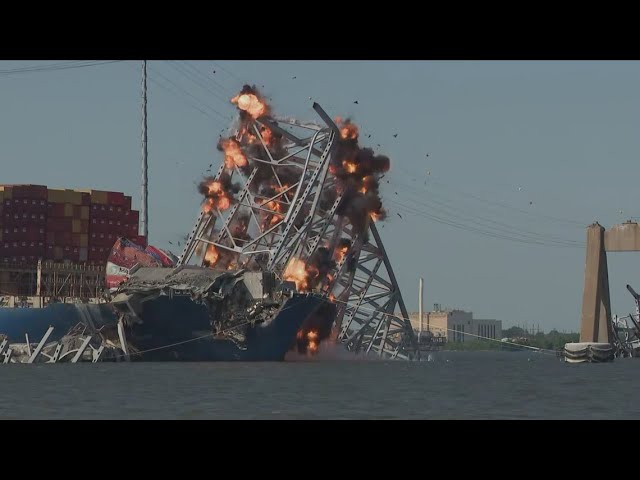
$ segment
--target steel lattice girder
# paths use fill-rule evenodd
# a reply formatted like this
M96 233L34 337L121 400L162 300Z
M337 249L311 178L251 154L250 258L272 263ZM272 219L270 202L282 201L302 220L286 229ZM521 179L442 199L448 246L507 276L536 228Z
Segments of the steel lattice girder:
M244 266L257 254L268 254L268 261L261 266L281 276L293 256L307 261L320 246L328 246L332 251L339 239L349 239L352 247L330 274L332 280L323 282L319 287L339 305L335 326L335 336L350 350L394 358L412 359L417 350L417 345L399 287L374 222L370 220L365 234L355 235L347 219L336 214L342 198L340 193L329 208L322 209L321 194L326 189L334 189L335 178L328 169L339 129L318 104L313 105L326 127L287 119L260 118L251 123L252 133L259 139L262 148L260 157L247 155L251 168L226 169L223 163L214 178L218 180L225 173L241 186L233 204L227 211L214 210L208 214L200 212L183 250L179 264L188 263L198 249L213 245L235 257L234 266ZM266 198L260 195L254 182L259 164L268 165L276 185L280 187L276 195ZM280 134L288 142L283 145L284 155L275 159L260 132L262 126ZM286 184L280 174L285 169L298 169L299 175L295 184ZM243 229L250 239L236 237L234 231L241 220L247 225ZM275 216L273 210L264 207L275 201L281 208ZM205 255L199 255L201 266Z

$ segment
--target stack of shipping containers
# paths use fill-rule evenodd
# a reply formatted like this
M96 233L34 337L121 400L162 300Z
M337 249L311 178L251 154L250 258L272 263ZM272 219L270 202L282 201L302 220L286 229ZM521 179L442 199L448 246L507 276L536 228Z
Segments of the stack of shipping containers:
M62 262L98 264L105 264L117 237L125 237L146 247L146 239L138 235L139 213L131 208L131 198L122 193L90 190L49 189L45 186L31 185L0 185L0 261L27 263L34 263L41 259Z
M2 199L2 216L0 222L1 232L0 239L1 243L0 254L1 258L45 258L46 252L47 204L47 187L35 185L18 185L14 186L0 186L0 199Z
M88 245L89 215L90 209L89 202L90 198L88 194L72 190L48 189L47 227L46 237L47 247L46 259L58 261L67 260L74 263L88 262Z
M89 250L88 255L89 261L98 262L105 262L112 248L118 237L125 237L146 247L146 239L138 235L139 225L139 212L131 209L131 197L119 192L111 192L88 190L87 193L90 197L90 203Z

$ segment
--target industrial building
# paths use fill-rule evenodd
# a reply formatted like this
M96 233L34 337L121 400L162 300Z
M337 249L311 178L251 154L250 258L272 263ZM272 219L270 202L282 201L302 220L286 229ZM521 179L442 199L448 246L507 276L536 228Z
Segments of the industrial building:
M447 342L467 342L476 340L480 337L500 340L502 336L502 321L490 319L473 319L473 313L457 309L442 309L439 304L434 304L434 309L423 314L422 327L420 324L420 317L418 312L414 312L410 314L410 318L411 324L415 332L422 330L423 333L429 331L435 336L441 336L446 338Z

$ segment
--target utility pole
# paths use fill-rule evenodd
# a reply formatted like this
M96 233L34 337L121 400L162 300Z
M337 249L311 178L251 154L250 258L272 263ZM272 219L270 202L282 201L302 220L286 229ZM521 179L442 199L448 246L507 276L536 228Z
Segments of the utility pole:
M419 325L418 342L420 342L423 328L423 278L419 278Z
M141 217L140 234L145 237L145 241L149 243L148 234L148 187L147 162L148 158L147 145L147 61L143 59L142 66L142 180L141 203Z

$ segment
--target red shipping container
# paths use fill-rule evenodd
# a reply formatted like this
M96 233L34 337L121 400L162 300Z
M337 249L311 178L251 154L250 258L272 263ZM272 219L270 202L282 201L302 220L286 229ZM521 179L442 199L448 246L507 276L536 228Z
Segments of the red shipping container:
M11 226L25 226L34 224L38 225L46 223L46 213L35 213L19 212L13 211L13 213L7 212L4 213L3 224Z
M132 224L138 224L139 222L139 211L135 210L130 210L127 216L126 214L127 219L127 223Z
M12 202L11 207L15 212L38 213L46 213L47 209L47 204L46 200L29 198L14 198Z
M124 206L125 204L125 198L123 193L121 192L107 192L107 200L109 205L115 205Z
M66 217L68 218L53 217L47 218L47 231L58 232L64 232L66 231L71 232L72 228L72 218Z
M64 232L59 232L59 233L56 237L56 244L63 246L71 246L72 242L73 236L72 232L68 231L62 231Z
M48 190L46 186L36 185L14 185L13 188L13 197L21 199L24 198L43 200L47 199Z
M49 217L56 217L60 218L65 216L65 204L63 203L48 203L48 213Z
M132 197L130 196L124 196L124 202L122 206L123 206L125 210L131 210L132 208Z

